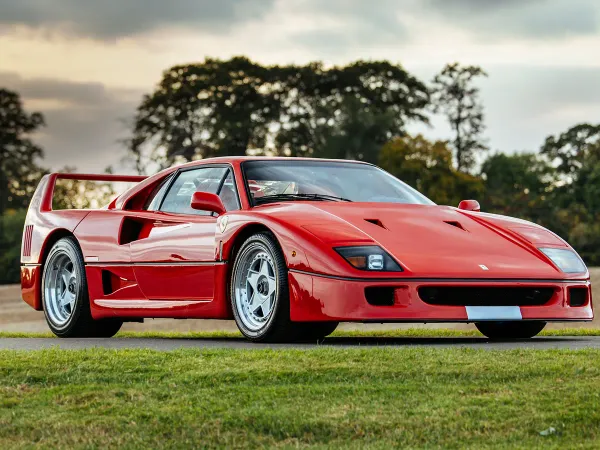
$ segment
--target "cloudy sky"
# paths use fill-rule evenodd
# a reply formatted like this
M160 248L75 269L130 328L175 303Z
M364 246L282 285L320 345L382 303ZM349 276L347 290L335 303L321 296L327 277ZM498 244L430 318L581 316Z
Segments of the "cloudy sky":
M0 0L0 86L20 92L28 109L44 112L48 126L35 137L46 150L46 164L55 168L69 164L86 171L101 170L110 163L117 166L124 152L118 141L127 135L126 125L143 94L151 91L165 69L174 64L200 61L207 56L225 58L242 54L263 63L301 63L316 60L342 64L357 59L390 59L424 80L428 80L448 62L481 65L490 75L480 83L487 116L486 138L493 149L509 152L538 149L546 135L556 133L578 122L600 122L600 0L101 0ZM450 137L442 120L434 117L430 129L413 128L432 138Z

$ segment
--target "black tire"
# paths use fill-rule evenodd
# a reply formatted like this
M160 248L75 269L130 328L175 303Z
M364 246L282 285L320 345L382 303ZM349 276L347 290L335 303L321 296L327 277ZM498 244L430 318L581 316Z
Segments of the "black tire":
M308 323L300 323L300 328L299 335L297 340L305 342L319 342L332 333L333 333L339 324L339 322L310 322Z
M540 321L513 321L497 322L492 321L488 322L476 322L475 325L480 332L487 337L493 340L529 339L535 336L542 331L546 324L546 322Z
M118 319L110 319L94 320L91 316L87 282L82 254L75 237L68 236L61 239L54 244L46 258L43 270L41 291L43 308L46 320L51 330L56 336L65 338L78 337L112 337L119 331L123 322ZM58 307L52 299L53 291L51 285L53 278L58 281L58 275L50 272L58 268L57 261L67 261L77 281L69 285L69 293L74 296L74 300L69 307L69 312L63 311L62 317L67 319L59 321L56 312Z
M241 333L249 340L255 342L291 342L297 340L300 335L302 324L290 321L290 303L288 281L288 271L283 254L275 237L270 232L260 232L251 236L244 242L236 253L230 277L229 290L230 301L235 321ZM244 308L242 301L236 297L236 280L243 280L245 259L253 251L264 251L270 256L277 285L274 302L269 316L260 329L255 330L246 325L245 320L241 315Z

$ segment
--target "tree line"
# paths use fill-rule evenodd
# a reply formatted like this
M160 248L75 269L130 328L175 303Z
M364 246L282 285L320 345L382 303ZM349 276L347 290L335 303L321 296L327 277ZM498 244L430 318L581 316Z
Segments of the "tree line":
M559 130L529 152L511 153L514 149L494 149L485 139L485 113L477 82L488 74L480 67L449 64L430 81L419 80L400 65L385 61L357 61L346 65L329 67L319 62L302 65L262 65L243 57L236 57L228 60L207 59L200 63L175 66L165 71L154 91L145 96L136 111L129 138L124 143L126 159L139 174L148 174L177 163L209 157L244 154L328 158L357 159L377 164L418 189L437 203L455 205L462 199L473 198L480 200L483 210L527 219L548 227L573 244L588 264L600 264L600 237L598 221L600 204L600 124L575 124L567 130ZM14 228L22 224L23 212L39 179L45 171L41 166L43 151L32 139L32 134L45 124L41 113L28 113L23 109L18 93L0 88L0 213L2 217L0 235L1 266L19 263ZM85 183L69 181L57 195L57 207L88 207L111 197L110 185L97 188ZM430 141L421 135L410 135L406 128L415 124L428 124L433 114L442 114L451 130L447 140ZM8 280L0 275L0 282L14 281L14 273Z

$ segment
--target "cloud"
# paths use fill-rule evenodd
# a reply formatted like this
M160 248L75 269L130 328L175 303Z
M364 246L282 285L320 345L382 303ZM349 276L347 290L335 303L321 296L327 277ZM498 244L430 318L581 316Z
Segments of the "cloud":
M585 35L597 33L600 29L600 4L595 0L530 0L526 1L518 0L428 0L425 4L425 8L430 10L441 18L456 26L463 27L475 34L491 39L496 38L561 38L571 35Z
M102 170L109 165L118 165L125 152L125 147L118 141L128 135L127 123L133 116L135 109L141 100L142 92L128 89L110 89L99 83L78 83L61 80L39 78L25 79L14 73L0 72L0 86L16 91L21 95L27 111L41 111L46 120L46 127L34 136L35 141L41 145L45 152L45 158L42 164L55 169L68 165L75 166L80 170L97 172Z
M274 37L274 41L284 42L314 49L325 49L326 54L337 51L349 53L355 48L388 47L406 44L416 37L426 37L440 27L467 31L473 36L491 41L509 38L544 39L576 35L588 35L600 32L600 3L595 0L338 0L86 0L0 0L0 28L11 30L19 27L72 37L85 37L103 41L110 41L160 30L187 29L199 35L230 35L240 26L252 21L261 23L266 34L276 19L270 15L276 11L305 25L301 31L295 30Z
M381 0L332 0L328 1L310 0L286 0L284 12L306 26L289 34L285 41L290 45L301 46L333 59L342 55L364 55L366 51L376 52L384 50L389 52L416 44L426 47L431 42L442 40L445 47L451 45L452 37L466 35L468 41L476 43L514 40L518 42L558 40L568 36L588 36L600 33L600 3L595 0ZM450 36L450 40L444 41L442 36Z
M271 8L274 0L46 0L0 0L0 26L11 28L18 25L48 31L57 31L70 35L89 37L102 40L111 40L170 27L184 27L221 34L228 31L237 24L260 17Z
M322 55L335 58L342 54L351 55L361 48L377 47L391 47L408 41L410 36L404 22L404 14L412 0L380 0L373 2L361 0L306 0L286 3L286 13L302 21L305 25L301 31L296 31L288 35L286 41L289 45L300 46L318 51Z

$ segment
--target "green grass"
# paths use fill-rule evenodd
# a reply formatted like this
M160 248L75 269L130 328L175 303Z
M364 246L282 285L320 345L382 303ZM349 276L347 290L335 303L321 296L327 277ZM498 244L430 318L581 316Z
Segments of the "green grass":
M493 351L458 349L404 348L335 349L322 347L309 350L179 350L171 352L96 349L72 351L54 349L29 352L0 351L0 448L243 448L273 447L366 448L600 448L600 350L533 350ZM539 433L552 427L555 431L546 436Z
M431 337L483 337L476 329L469 330L413 328L406 329L371 331L335 331L330 338L365 337L397 338L406 337L424 338ZM190 332L148 331L138 332L124 331L118 333L116 337L129 338L188 338L193 339L242 338L241 333L228 331ZM546 336L600 336L600 328L565 328L545 330L539 335ZM0 338L42 338L55 337L51 332L38 333L17 332L0 332Z

